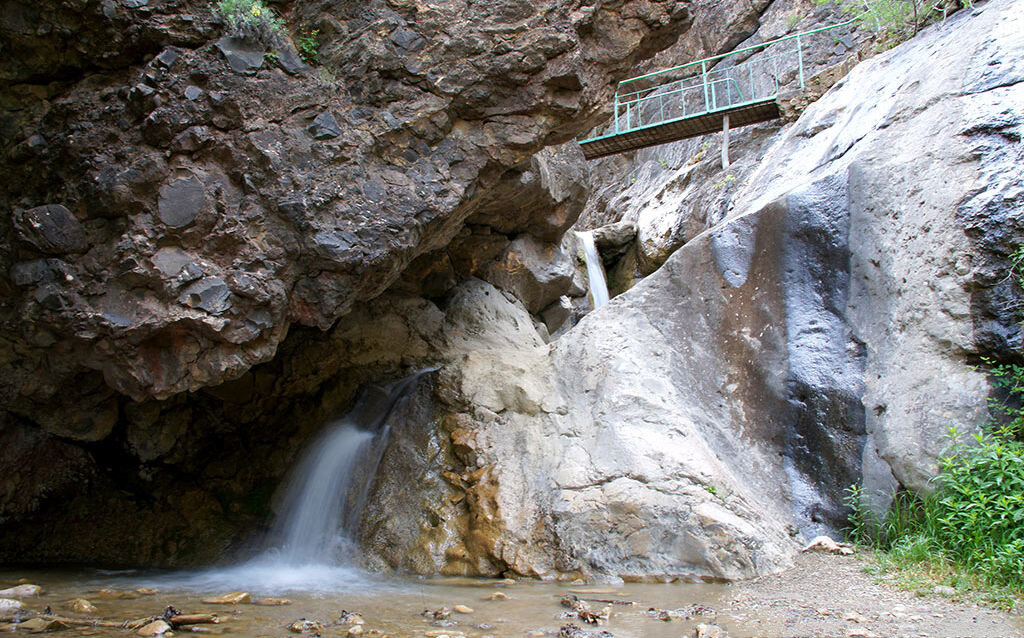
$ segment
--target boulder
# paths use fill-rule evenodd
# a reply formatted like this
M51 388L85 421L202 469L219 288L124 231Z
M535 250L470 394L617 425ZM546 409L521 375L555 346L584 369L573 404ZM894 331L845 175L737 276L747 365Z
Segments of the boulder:
M637 232L637 226L635 222L629 221L620 221L593 229L594 243L606 265L612 264L625 254L636 238Z
M7 598L0 598L0 615L6 616L16 614L14 613L19 612L25 607L21 601Z
M265 49L263 45L255 41L245 38L225 36L216 42L216 47L221 51L231 70L237 73L252 74L262 67L264 60Z
M567 293L572 284L573 272L572 263L556 244L545 244L527 234L518 238L509 244L499 258L483 269L481 277L503 290L510 292L523 301L529 311L536 314L563 295Z
M43 592L42 587L32 584L23 584L0 590L0 597L7 598L14 598L16 599L38 597Z

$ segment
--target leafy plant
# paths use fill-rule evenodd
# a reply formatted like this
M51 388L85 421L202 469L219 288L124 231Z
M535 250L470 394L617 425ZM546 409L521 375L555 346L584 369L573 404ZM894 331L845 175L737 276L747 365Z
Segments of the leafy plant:
M250 38L270 46L280 46L285 22L269 8L263 0L219 0L215 6L217 15L225 22L231 35L239 37Z
M814 0L814 4L821 5L830 3L838 5L843 12L857 19L861 27L878 35L882 45L894 45L917 34L921 28L940 17L944 19L949 12L951 3L954 10L960 7L968 7L972 5L972 0L956 0L952 2L945 0Z
M299 55L303 61L309 64L315 64L319 62L318 55L319 44L317 38L319 34L319 29L310 29L300 28L296 30L294 37L294 42Z
M731 183L737 179L734 174L730 173L717 182L713 190L719 190L723 188Z

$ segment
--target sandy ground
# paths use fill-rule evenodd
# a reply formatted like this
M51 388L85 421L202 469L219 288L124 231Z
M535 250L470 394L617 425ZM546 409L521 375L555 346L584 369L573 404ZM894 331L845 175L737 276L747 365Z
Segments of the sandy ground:
M923 597L878 583L863 570L865 558L809 553L800 556L795 567L785 572L738 584L727 609L720 610L737 621L738 628L729 636L802 637L911 637L1004 638L1024 636L1024 618L969 603L958 602L938 595Z

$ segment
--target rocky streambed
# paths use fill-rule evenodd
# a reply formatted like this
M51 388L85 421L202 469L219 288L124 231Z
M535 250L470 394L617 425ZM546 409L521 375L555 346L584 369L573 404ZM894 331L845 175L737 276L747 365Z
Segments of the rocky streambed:
M278 575L277 583L266 580L267 574L243 568L188 573L12 571L0 572L0 586L30 581L44 585L43 593L22 598L23 615L3 612L5 622L30 617L47 609L76 624L67 628L67 635L122 636L152 635L169 607L170 625L182 616L198 616L200 624L178 626L173 632L275 637L290 635L414 637L418 638L508 636L604 636L645 638L779 636L948 636L1001 637L1022 635L1024 621L937 595L923 598L875 584L863 571L863 557L802 554L795 568L781 574L741 584L559 583L522 580L405 578L372 576L355 570L306 568ZM573 599L585 602L599 618L599 623L585 623L568 602ZM132 628L88 626L91 621L112 625L134 621ZM0 630L18 630L17 624L0 624ZM39 619L22 628L44 628ZM279 579L295 577L289 584Z

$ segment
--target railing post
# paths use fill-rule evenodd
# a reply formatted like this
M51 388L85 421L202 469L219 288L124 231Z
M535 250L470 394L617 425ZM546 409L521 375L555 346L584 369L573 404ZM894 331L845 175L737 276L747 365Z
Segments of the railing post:
M804 73L802 53L802 47L800 34L796 34L796 40L798 56L799 78L801 91L805 88L804 77Z
M730 122L729 115L727 112L723 117L723 132L721 154L721 162L723 170L728 168L730 164L729 155L729 144Z
M705 105L705 112L710 111L710 105L709 92L707 71L707 67L706 62L702 61L701 65L702 71L702 78L704 95Z
M779 91L779 86L778 63L778 58L777 54L772 56L773 68L773 73L772 77L774 90L774 94L778 95Z

